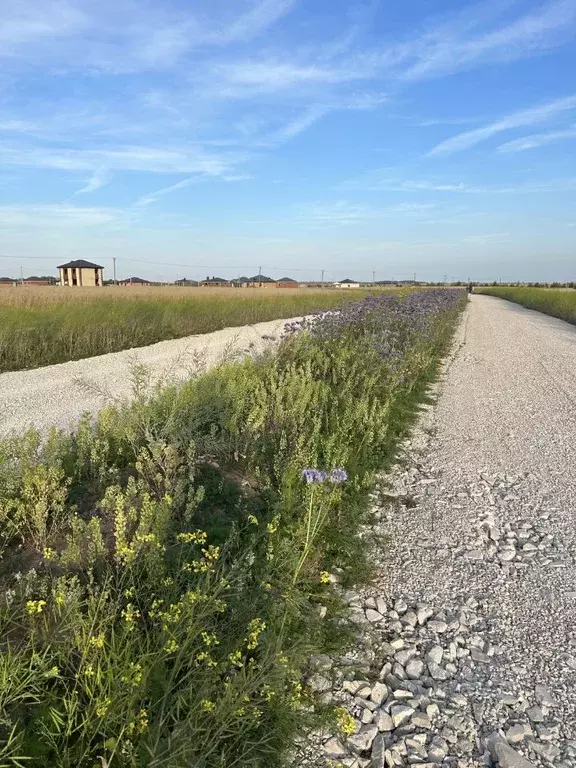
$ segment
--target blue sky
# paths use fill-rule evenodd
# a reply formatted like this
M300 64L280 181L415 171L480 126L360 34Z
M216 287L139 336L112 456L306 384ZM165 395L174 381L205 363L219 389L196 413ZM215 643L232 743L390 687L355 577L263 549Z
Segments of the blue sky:
M167 279L255 272L318 279L323 268L327 279L409 278L416 272L421 279L576 279L576 0L491 0L472 4L451 0L354 3L341 0L66 0L10 0L0 14L0 274L53 273L55 265L70 258L87 258L103 264L109 277L112 257L117 257L119 274Z

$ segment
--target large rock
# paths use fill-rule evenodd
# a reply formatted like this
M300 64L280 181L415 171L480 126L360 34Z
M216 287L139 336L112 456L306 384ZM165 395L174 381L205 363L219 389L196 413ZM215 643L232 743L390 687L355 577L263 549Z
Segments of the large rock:
M349 754L339 739L335 737L333 737L326 742L323 746L324 752L326 756L332 759L337 759L346 757Z
M360 753L369 751L378 733L378 727L374 724L364 725L357 733L348 736L347 743L355 753Z
M378 728L379 732L391 732L394 728L394 724L392 719L390 715L383 711L379 711L376 715L375 723Z
M408 722L414 713L415 711L412 707L405 705L393 705L391 708L391 716L395 727L398 727Z
M517 752L509 745L505 739L496 732L494 732L487 738L486 745L494 762L499 762L500 768L535 768L534 764L532 763Z

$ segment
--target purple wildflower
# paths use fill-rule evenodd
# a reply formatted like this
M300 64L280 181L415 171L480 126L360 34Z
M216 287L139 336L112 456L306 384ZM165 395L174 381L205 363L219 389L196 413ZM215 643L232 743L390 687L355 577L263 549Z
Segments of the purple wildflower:
M348 480L348 474L344 469L340 468L336 468L331 471L329 479L332 484L340 484Z
M324 482L328 476L326 472L321 471L314 469L309 468L303 470L302 474L304 478L308 484L320 484Z

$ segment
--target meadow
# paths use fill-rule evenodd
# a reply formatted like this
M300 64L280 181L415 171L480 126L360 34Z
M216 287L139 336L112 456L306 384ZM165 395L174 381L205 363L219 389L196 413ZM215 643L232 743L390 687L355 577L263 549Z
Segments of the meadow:
M165 340L282 318L296 317L315 310L338 307L351 299L350 293L332 290L292 289L251 289L152 287L110 287L104 289L44 287L0 288L0 372L33 368L147 345ZM366 294L355 292L356 296Z
M502 287L493 287L479 287L475 289L476 292L496 296L561 319L576 325L576 290L567 288Z
M352 635L346 631L343 602L334 586L370 578L359 527L369 521L369 495L377 472L391 463L399 439L405 434L447 349L466 298L461 291L433 290L399 295L385 295L349 302L339 311L291 325L279 347L262 356L220 366L184 383L141 393L131 404L113 406L81 422L73 433L53 432L43 440L36 432L0 441L0 646L0 765L63 768L186 768L255 768L281 765L294 737L322 721L348 733L351 719L342 710L311 708L312 695L302 683L311 654L344 650Z

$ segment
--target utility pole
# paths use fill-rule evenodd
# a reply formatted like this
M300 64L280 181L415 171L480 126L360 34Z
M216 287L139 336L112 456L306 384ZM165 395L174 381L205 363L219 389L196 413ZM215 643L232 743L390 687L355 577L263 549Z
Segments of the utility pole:
M414 272L413 279L414 285L416 285L416 276L417 278L416 272Z
M446 273L444 275L444 284L446 285L448 281L448 277Z
M21 283L23 286L24 279L23 272L23 268L21 265L20 269L21 277Z
M114 285L117 285L116 268L116 257L113 257L113 279Z
M321 279L322 287L324 287L324 281L325 271L326 270L322 269L322 275Z
M372 273L373 277L372 284L374 287L376 282L375 279L375 274L376 274L374 270Z
M262 266L259 266L258 269L258 275L259 287L263 286L262 285Z

